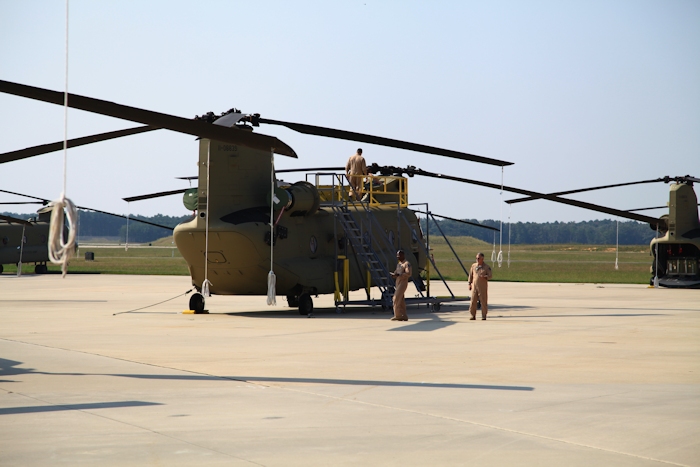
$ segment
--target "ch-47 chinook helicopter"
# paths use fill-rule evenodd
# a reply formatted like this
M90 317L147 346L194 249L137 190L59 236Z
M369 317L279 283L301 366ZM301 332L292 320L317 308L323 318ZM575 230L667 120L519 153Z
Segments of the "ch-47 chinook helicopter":
M49 260L48 243L51 217L54 207L48 199L13 192L1 189L0 192L32 199L36 201L14 202L2 202L1 205L20 204L39 204L44 205L37 211L37 215L26 220L0 214L0 273L3 273L3 264L15 264L19 268L21 264L35 263L35 274L44 274L48 272L47 264ZM174 228L142 220L131 218L132 221L139 222L173 231ZM127 218L125 216L80 206L79 209L88 210L116 217ZM65 225L63 231L64 239L69 234Z
M161 128L199 136L199 188L186 194L198 213L193 219L174 228L174 241L188 265L193 285L201 291L206 281L210 292L216 294L265 295L268 291L268 272L271 268L276 276L275 294L286 295L289 304L305 314L314 309L311 295L334 293L337 303L349 304L348 291L366 288L368 300L363 303L375 303L369 296L370 286L380 287L381 297L376 303L388 308L393 294L393 280L390 275L397 248L403 248L412 267L412 278L422 296L423 286L420 274L432 260L415 212L408 207L407 179L400 176L373 176L366 201L351 199L344 174L321 172L315 174L314 183L303 181L292 184L277 183L273 165L274 154L297 158L293 149L274 137L254 133L253 128L262 124L283 125L299 132L393 147L501 166L512 163L455 151L351 132L266 119L233 111L218 117L190 120L76 95L68 95L67 103L70 107L142 123L149 126L91 136L68 141L70 147ZM0 81L0 91L60 105L64 103L64 93ZM0 155L0 164L61 149L61 142ZM196 312L204 312L204 296L197 292L190 298L190 308ZM450 300L423 296L421 301L438 306L440 301Z

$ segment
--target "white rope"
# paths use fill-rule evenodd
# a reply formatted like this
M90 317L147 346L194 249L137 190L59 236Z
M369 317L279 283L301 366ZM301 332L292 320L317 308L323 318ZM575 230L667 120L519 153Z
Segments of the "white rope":
M48 240L48 252L50 261L55 264L60 264L62 269L62 277L66 277L68 262L75 252L75 246L77 215L77 209L70 199L65 196L67 184L67 151L68 129L68 79L69 27L69 1L66 0L66 29L65 52L65 79L64 102L64 133L63 156L63 190L58 200L49 204L52 209ZM68 237L65 243L63 238L64 218L64 209L67 213L68 225Z
M209 215L211 199L210 192L210 156L211 140L208 147L207 162L206 170L207 170L206 197L207 201L205 213L205 254L204 281L202 285L202 295L205 297L211 297L209 286L212 285L208 278L208 251L209 229Z
M501 168L502 172L501 177L501 190L500 194L501 198L500 203L500 228L499 235L500 233L499 246L499 251L497 259L499 269L502 265L503 260L502 243L502 238L503 216L503 191L504 169L503 165Z
M658 240L656 244L655 267L655 275L653 283L653 287L658 288L659 286L658 271ZM659 225L657 222L656 236L657 240L659 237Z
M20 252L19 261L17 265L17 277L20 277L22 272L22 264L23 248L25 241L25 234L26 224L23 224L22 237L21 235L20 244Z
M205 297L209 297L211 296L210 289L211 282L207 279L206 278L203 282L202 287L202 295Z
M511 237L511 232L512 228L511 221L511 211L512 205L509 204L508 223L509 234L508 235L508 249L507 264L508 268L510 267L510 263Z
M60 199L52 202L49 205L52 209L49 231L48 244L48 250L49 258L52 263L61 265L62 273L62 277L66 276L68 263L75 251L75 247L77 211L76 207L70 199L66 198L64 193L61 193ZM63 236L64 219L64 212L67 213L68 227L68 237L65 242Z
M125 251L128 251L129 231L130 210L128 206L127 211L127 219L126 228L125 247ZM128 203L127 205L129 206L129 203L127 202Z
M619 245L619 217L617 220L616 245L616 253L615 266L615 270L619 269L618 263Z
M275 182L274 159L274 152L271 150L271 186L270 209L270 270L268 276L268 282L267 305L272 306L276 306L276 277L273 270L274 259L274 232L275 224L274 215L275 193Z
M492 264L495 263L496 259L495 241L495 237L496 235L494 230L493 237L493 248L491 256L491 260Z

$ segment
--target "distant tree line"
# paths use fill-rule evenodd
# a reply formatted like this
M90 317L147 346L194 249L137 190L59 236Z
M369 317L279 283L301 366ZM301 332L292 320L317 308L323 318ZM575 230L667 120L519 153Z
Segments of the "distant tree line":
M125 242L127 234L127 220L119 217L79 209L78 224L78 236L82 238L89 237L118 238L120 242ZM147 243L172 234L170 230L133 221L134 218L170 227L174 227L180 223L192 219L191 214L179 217L173 216L165 216L159 214L151 217L136 215L131 215L128 227L128 241L136 243ZM37 214L21 214L4 212L3 215L24 219L35 218Z
M125 242L127 238L127 220L122 218L89 211L80 210L79 217L78 236L83 237L119 237L120 242ZM174 228L180 223L192 219L191 215L179 216L167 216L159 214L149 217L131 214L128 226L128 242L144 243L153 241L172 234L171 230L136 222L132 219L138 219Z
M510 244L615 244L617 224L615 220L597 220L582 222L557 222L547 223L519 222L511 224L503 223L503 243L507 245L510 232ZM78 237L105 237L118 238L122 242L126 241L126 219L89 211L79 210ZM647 224L634 221L619 221L619 244L624 245L647 245L656 234ZM469 236L491 243L494 239L494 232L489 230L448 220L438 220L437 223L447 236ZM128 232L129 242L146 243L170 235L172 231L136 222L130 221ZM191 214L179 217L159 215L149 217L136 215L131 217L167 226L174 227L180 223L191 219ZM500 222L495 220L478 221L474 219L465 219L469 221L492 227L499 228ZM34 214L6 213L4 215L25 219L36 216ZM431 235L440 235L436 225L431 220L430 231ZM426 228L425 219L421 218L421 225L425 233ZM495 240L499 243L500 233L495 231Z
M581 222L559 222L547 223L519 222L511 224L503 223L503 243L507 245L510 232L510 244L616 244L617 221L611 220L597 220ZM619 221L619 245L647 245L656 234L647 224L634 221ZM438 225L447 236L470 236L491 243L495 239L498 244L501 233L448 220L437 220ZM495 220L488 220L478 221L474 219L465 220L496 228L500 228L500 222ZM435 224L431 219L430 235L441 235ZM424 217L420 222L424 232L426 227Z

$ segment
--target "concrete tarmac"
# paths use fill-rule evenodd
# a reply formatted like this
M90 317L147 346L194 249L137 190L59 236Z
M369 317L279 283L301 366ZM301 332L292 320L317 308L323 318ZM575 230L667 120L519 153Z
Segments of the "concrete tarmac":
M210 315L181 314L188 301L189 277L78 275L11 276L0 274L0 466L242 465L334 465L627 466L700 465L700 290L652 289L637 285L491 283L489 319L469 321L468 304L445 304L438 313L410 305L408 322L395 322L379 308L348 308L344 314L335 313L331 296L317 297L314 320L300 315L279 296L277 307L267 307L264 297L212 297L206 301ZM467 294L466 283L449 283L456 293Z

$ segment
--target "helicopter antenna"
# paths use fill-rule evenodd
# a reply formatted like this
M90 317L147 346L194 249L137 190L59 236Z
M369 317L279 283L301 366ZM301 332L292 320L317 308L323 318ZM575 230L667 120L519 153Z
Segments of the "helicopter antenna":
M65 52L65 72L64 111L63 176L63 190L58 200L51 203L53 207L50 223L48 245L48 256L52 263L61 265L63 279L66 275L68 262L75 252L77 209L71 200L66 197L67 185L67 160L68 138L68 86L69 20L69 0L66 0L66 29ZM64 216L64 208L67 215L68 223L68 239L64 242L63 238Z

